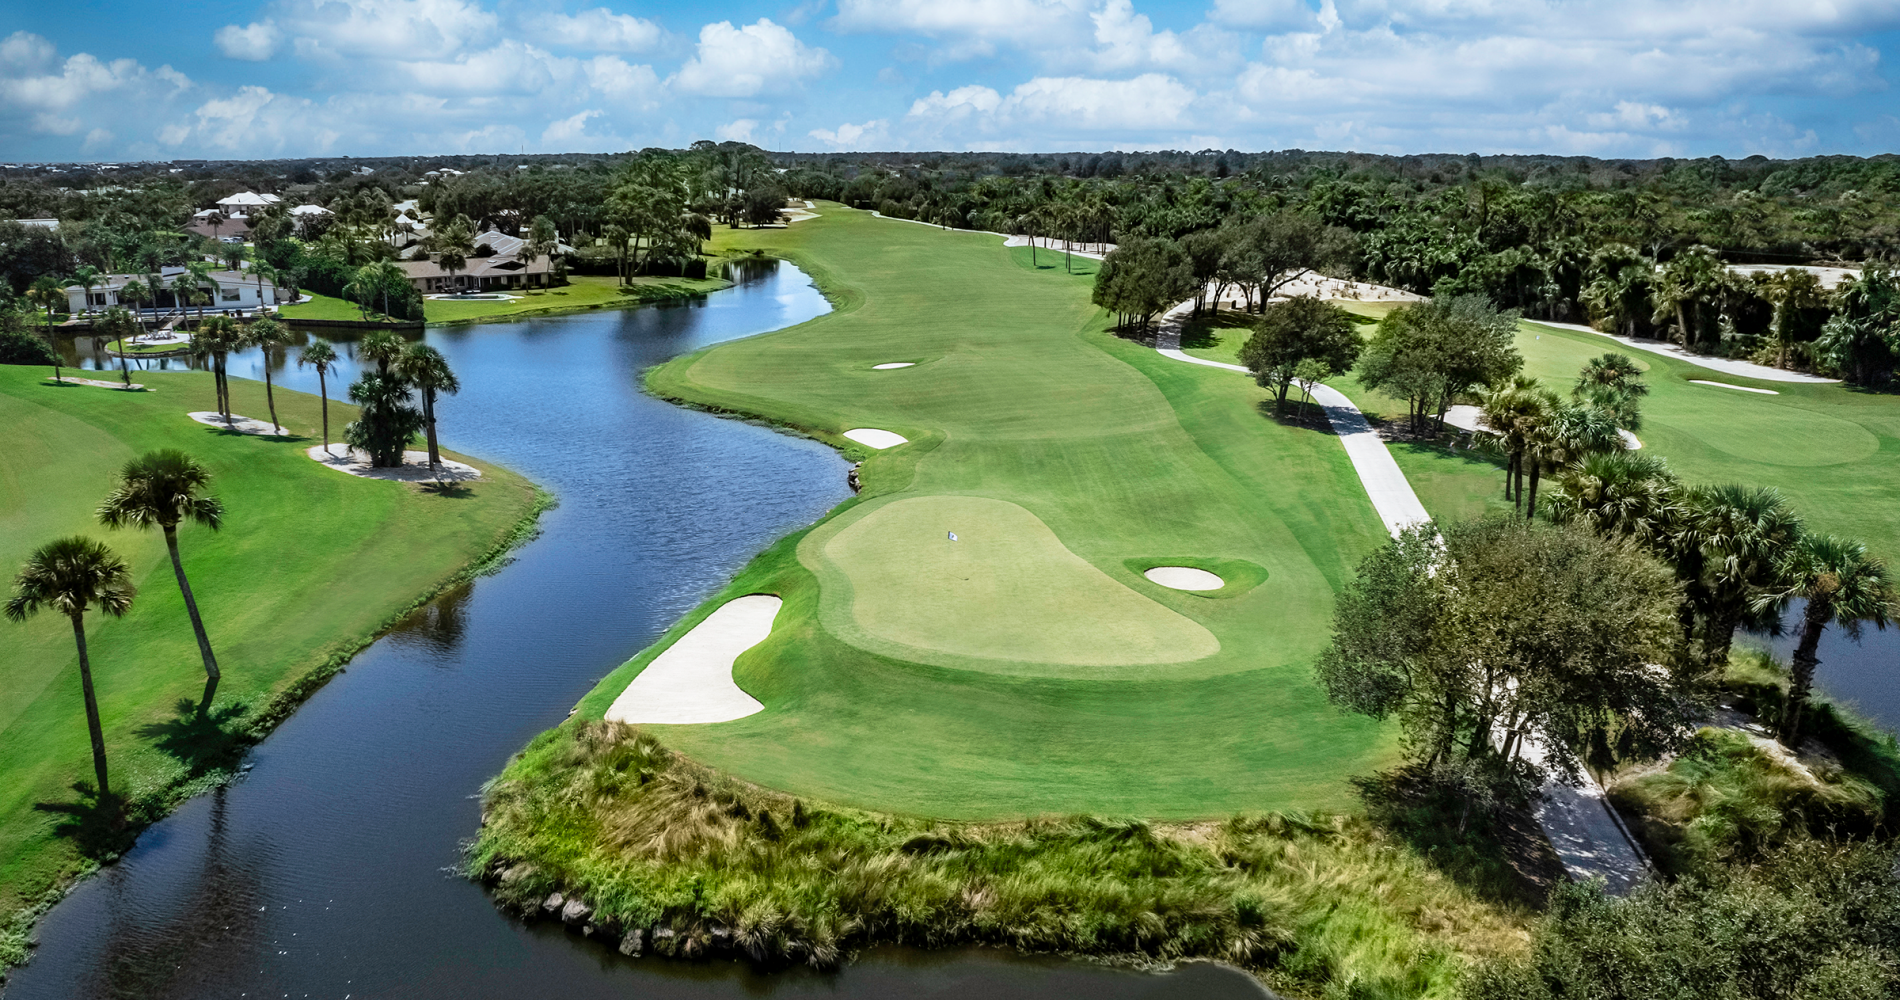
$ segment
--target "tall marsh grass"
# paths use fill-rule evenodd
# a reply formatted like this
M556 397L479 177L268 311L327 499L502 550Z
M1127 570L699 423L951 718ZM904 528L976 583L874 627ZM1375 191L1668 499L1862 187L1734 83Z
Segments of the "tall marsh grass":
M483 830L467 856L470 874L489 883L501 904L531 915L556 893L581 903L588 931L621 942L664 942L658 951L691 956L726 948L762 963L839 964L855 949L883 942L930 947L982 944L1151 964L1211 958L1253 970L1277 990L1303 996L1448 997L1468 960L1522 952L1528 940L1529 913L1484 903L1360 817L1273 814L1178 826L1078 817L983 825L955 824L818 806L734 781L679 757L630 726L582 721L543 734L487 789Z

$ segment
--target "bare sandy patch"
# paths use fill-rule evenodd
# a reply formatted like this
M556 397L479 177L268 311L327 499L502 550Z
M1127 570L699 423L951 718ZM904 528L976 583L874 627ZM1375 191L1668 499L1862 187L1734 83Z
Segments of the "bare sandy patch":
M306 449L306 456L331 468L357 477L406 482L457 482L473 480L481 476L480 470L468 464L443 459L431 471L427 451L404 451L402 467L373 468L367 452L334 443L327 452L321 445Z
M191 419L202 424L253 435L268 436L280 436L285 433L279 424L275 428L269 421L262 421L233 413L229 422L222 415L214 411L193 411L187 414Z

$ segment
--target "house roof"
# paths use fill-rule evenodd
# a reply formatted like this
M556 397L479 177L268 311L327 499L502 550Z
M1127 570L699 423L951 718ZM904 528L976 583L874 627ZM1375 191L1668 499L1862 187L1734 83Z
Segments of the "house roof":
M497 255L489 257L468 256L466 267L455 273L472 278L504 276L514 274L532 274L547 273L551 268L550 258L545 255L537 257L529 263L512 256ZM396 262L410 279L448 277L449 273L441 268L433 258Z
M281 200L277 195L267 194L261 194L245 191L218 200L216 204L221 207L227 205L249 207L262 207L277 203Z
M294 216L328 215L333 214L329 209L313 204L303 204L290 209L289 213Z

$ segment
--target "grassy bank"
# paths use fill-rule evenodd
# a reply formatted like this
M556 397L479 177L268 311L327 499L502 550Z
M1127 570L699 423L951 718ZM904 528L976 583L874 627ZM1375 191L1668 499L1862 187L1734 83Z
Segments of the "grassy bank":
M543 734L489 788L484 827L469 862L504 904L525 914L565 917L624 950L693 957L724 951L760 962L833 966L854 949L884 942L936 947L978 943L1101 957L1142 964L1209 957L1247 968L1280 990L1296 996L1447 997L1468 961L1522 951L1527 916L1483 904L1359 818L1275 813L1180 825L1073 818L977 825L946 823L830 807L759 789L684 760L626 726L578 721Z
M321 467L301 453L314 442L319 416L317 397L278 388L276 406L290 436L272 439L229 433L191 421L184 413L212 406L212 379L200 372L141 372L144 393L51 384L39 368L0 367L0 424L9 428L7 456L0 463L0 563L9 579L31 548L75 531L104 540L130 563L140 594L124 619L88 616L88 637L115 790L131 798L135 824L158 817L184 795L222 779L240 754L381 630L427 595L484 565L530 527L544 496L515 473L456 455L484 470L483 479L454 492L359 478ZM73 875L123 846L121 835L103 835L70 785L91 772L71 628L55 615L42 615L24 625L4 624L7 668L0 683L0 914L28 912ZM228 512L224 530L181 529L182 555L225 674L212 724L197 722L189 708L202 692L202 667L160 534L104 530L91 515L126 459L162 446L181 448L209 467ZM233 378L235 410L264 414L263 385ZM353 418L354 408L331 400L333 426ZM4 961L19 959L16 925Z
M457 324L637 306L654 302L690 298L731 286L731 282L717 276L700 279L669 277L637 276L624 286L614 277L572 275L567 285L546 289L507 290L516 299L457 301L425 298L424 309L428 324ZM313 301L282 307L279 315L288 320L363 320L363 314L354 303L338 298L307 292Z

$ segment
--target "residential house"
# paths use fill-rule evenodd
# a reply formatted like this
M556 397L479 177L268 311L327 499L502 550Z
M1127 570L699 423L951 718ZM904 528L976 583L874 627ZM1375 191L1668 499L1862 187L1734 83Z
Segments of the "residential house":
M279 196L271 194L259 194L247 191L232 195L218 201L215 206L228 217L237 216L248 216L254 211L281 202Z
M208 273L199 286L211 300L201 307L188 302L182 307L195 313L200 307L207 312L255 311L261 307L272 307L292 301L291 293L270 279L259 280L256 275L245 271L217 270ZM148 285L153 277L143 274L111 274L102 276L89 290L79 284L66 287L70 311L76 315L87 310L100 310L119 304L133 309L134 303L121 300L119 293L132 280ZM157 314L180 310L180 304L169 286L177 277L187 273L187 269L179 265L160 268L156 301L143 303L142 308Z
M497 256L470 256L466 258L466 266L452 275L443 269L435 260L425 257L398 263L418 291L424 294L513 290L548 287L552 271L551 257L543 254L528 261L517 255Z

